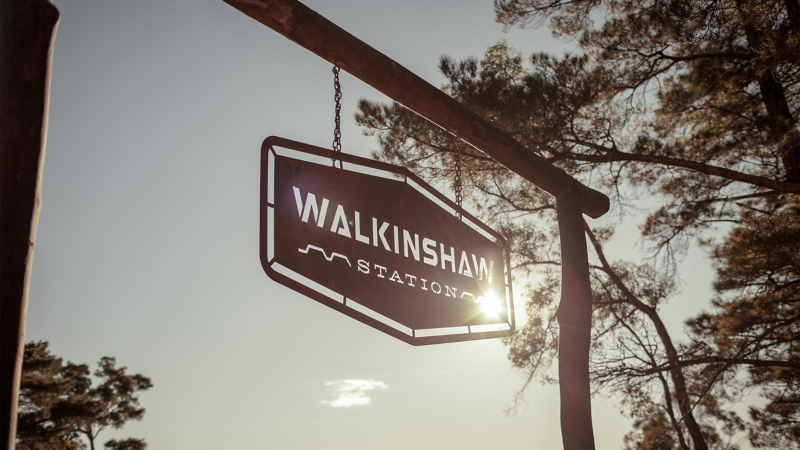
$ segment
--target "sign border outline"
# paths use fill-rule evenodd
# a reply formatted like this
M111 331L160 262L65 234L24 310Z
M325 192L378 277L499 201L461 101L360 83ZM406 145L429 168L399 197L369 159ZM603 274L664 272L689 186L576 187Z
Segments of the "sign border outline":
M261 148L259 253L262 266L267 275L274 281L337 311L411 345L416 346L506 337L515 332L515 322L509 246L503 236L480 221L406 168L370 159L331 150L275 136L269 136L263 142ZM505 302L509 320L486 325L451 327L467 329L467 332L417 336L417 332L436 329L412 329L374 311L352 299L321 285L323 289L336 293L340 300L302 283L282 272L286 271L299 277L304 276L280 265L270 254L269 243L275 204L269 201L274 179L270 175L269 155L278 156L274 146L331 160L334 168L338 160L338 169L364 174L366 173L346 168L345 164L369 168L391 173L399 176L396 181L405 184L415 190L432 195L437 202L426 195L430 201L443 203L452 211L439 207L449 214L468 220L471 224L464 225L479 228L496 240L504 253L504 280L507 297ZM366 309L401 327L394 327L359 310ZM506 329L487 331L473 331L472 328L504 325ZM356 303L358 310L347 303ZM411 332L404 332L401 328L406 328ZM307 280L314 284L319 284L311 280Z

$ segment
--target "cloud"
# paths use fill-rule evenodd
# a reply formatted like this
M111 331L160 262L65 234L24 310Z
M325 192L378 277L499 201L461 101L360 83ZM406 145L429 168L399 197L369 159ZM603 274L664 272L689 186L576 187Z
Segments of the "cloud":
M353 379L349 380L343 380L328 382L324 384L330 388L335 397L332 401L322 401L322 403L333 407L349 407L359 405L366 405L370 403L370 397L366 396L369 391L388 388L384 382L372 380L366 380Z

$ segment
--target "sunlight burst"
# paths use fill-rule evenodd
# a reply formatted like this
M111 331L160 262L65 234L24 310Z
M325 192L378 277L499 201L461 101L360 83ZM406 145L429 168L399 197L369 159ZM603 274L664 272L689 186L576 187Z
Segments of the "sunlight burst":
M495 318L499 316L500 312L503 310L503 306L500 300L493 292L489 292L486 296L481 297L480 304L480 308L484 315Z

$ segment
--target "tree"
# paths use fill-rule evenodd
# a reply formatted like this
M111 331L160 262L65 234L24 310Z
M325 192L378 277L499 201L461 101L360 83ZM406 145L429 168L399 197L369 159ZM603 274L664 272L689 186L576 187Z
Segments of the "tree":
M734 448L730 436L748 436L753 446L796 448L800 445L800 190L800 3L796 0L726 0L707 2L684 0L554 0L496 0L497 19L508 26L549 26L556 36L576 39L581 53L559 57L537 52L528 60L503 41L489 48L481 60L441 58L440 69L446 78L445 91L535 152L589 185L605 187L619 221L645 210L641 231L646 246L639 261L609 261L604 251L614 227L585 226L595 258L592 268L594 300L591 373L595 391L618 395L635 428L625 441L628 448ZM533 380L555 381L547 373L558 351L557 311L559 257L553 200L476 149L462 149L464 193L475 210L502 231L512 245L517 279L522 271L539 273L529 290L526 324L506 342L512 364L529 375L521 391ZM379 140L378 159L406 166L429 182L445 186L454 180L454 156L459 147L452 136L398 105L361 101L356 121ZM685 336L670 336L659 312L678 288L681 260L692 245L704 248L716 268L715 293L704 313L686 320ZM749 417L740 417L730 408L747 392L758 392L767 406L751 408Z
M147 446L144 440L140 439L132 438L127 439L118 441L116 440L111 440L105 443L104 447L109 450L146 450Z
M86 448L80 437L86 437L92 450L99 433L108 427L121 428L128 420L141 420L145 412L145 408L140 408L137 393L150 389L152 385L150 379L140 374L128 375L125 367L116 368L115 357L102 357L93 375L98 383L95 387L86 364L63 363L61 359L50 353L47 342L31 342L26 345L21 379L17 443L17 448L24 450L54 449L75 450ZM146 443L142 440L130 438L122 441L111 440L104 445L110 450L146 450Z

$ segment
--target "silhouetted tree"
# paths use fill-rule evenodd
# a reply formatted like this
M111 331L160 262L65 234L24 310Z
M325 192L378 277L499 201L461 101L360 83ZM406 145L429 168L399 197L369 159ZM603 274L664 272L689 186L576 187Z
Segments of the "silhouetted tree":
M116 440L110 440L104 444L105 449L112 450L146 450L147 446L146 442L143 439L129 438L127 439L118 441Z
M49 352L47 342L26 343L21 381L17 441L17 448L24 450L56 449L73 450L86 448L80 437L86 437L92 450L98 434L108 427L121 428L128 420L140 420L146 411L139 407L137 393L153 387L150 379L140 374L132 375L126 374L126 367L117 368L115 358L102 357L93 375L98 382L95 387L86 364L62 363L62 359ZM136 439L128 439L121 441L108 441L105 446L113 450L125 450L146 449L145 441Z
M624 411L634 419L635 430L625 439L628 448L736 448L728 439L746 432L754 446L796 448L800 443L800 135L797 124L800 101L800 2L796 0L726 0L710 2L686 0L496 0L497 19L508 26L538 26L546 23L557 36L576 39L581 54L558 57L538 52L525 65L522 55L502 41L488 49L481 60L441 58L440 69L448 81L442 89L537 153L592 186L605 186L619 220L644 210L647 214L641 229L645 245L640 261L608 261L603 246L613 234L613 227L585 227L594 251L592 381L596 390L620 396ZM513 245L516 277L523 271L535 272L527 306L528 322L507 342L511 363L529 375L521 391L535 378L552 381L547 370L556 357L559 343L555 310L559 299L559 259L554 200L473 148L464 149L465 193L478 213L495 224ZM381 143L376 158L405 166L435 185L452 183L456 144L452 136L398 105L360 101L357 121ZM707 250L716 270L715 293L704 313L687 319L686 337L670 336L659 312L676 290L682 259L692 245ZM746 393L757 392L767 405L751 408L749 418L739 417L730 407Z

